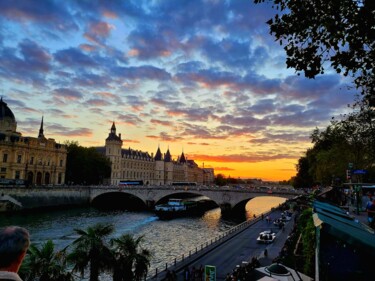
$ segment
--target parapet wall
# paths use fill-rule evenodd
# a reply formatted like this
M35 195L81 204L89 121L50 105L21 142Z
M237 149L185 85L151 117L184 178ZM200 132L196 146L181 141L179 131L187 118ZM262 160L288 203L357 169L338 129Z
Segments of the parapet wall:
M0 201L5 200L10 197L14 199L14 202L17 202L21 204L17 209L30 209L43 208L64 206L73 205L82 205L89 204L90 196L90 189L85 187L79 188L66 188L68 187L61 188L57 187L43 188L13 188L0 188Z

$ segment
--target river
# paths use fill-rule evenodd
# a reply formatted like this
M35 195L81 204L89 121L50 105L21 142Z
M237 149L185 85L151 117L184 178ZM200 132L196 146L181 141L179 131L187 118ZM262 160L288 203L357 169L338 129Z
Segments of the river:
M70 208L67 210L59 210L24 214L0 215L0 227L8 225L18 225L28 229L31 236L31 242L35 244L42 244L50 238L59 250L71 244L78 237L73 229L78 228L84 229L97 223L112 223L115 227L115 232L112 237L116 237L122 234L127 233L137 236L144 235L144 240L143 247L149 249L153 253L153 257L151 261L151 273L157 268L164 268L166 262L171 263L175 258L180 259L182 255L186 255L191 251L239 223L239 221L221 219L221 214L220 209L214 209L207 212L201 217L197 218L181 218L165 221L160 219L151 212L107 211L102 211L92 208ZM257 215L283 203L285 199L277 197L257 197L248 202L246 206L246 218L251 219L254 214Z

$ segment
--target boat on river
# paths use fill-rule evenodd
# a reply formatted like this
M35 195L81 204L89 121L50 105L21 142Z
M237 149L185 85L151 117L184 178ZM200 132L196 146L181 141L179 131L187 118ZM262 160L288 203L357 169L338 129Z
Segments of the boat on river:
M206 210L200 206L199 201L195 201L190 199L186 199L170 198L166 204L159 204L155 206L155 213L159 218L164 219L170 219L178 217L189 216L202 215Z

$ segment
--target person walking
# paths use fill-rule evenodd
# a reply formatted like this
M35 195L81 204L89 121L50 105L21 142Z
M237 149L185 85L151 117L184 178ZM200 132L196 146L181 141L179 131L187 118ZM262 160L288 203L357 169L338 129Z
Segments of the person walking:
M0 229L0 280L15 281L22 281L18 274L18 271L21 265L26 254L28 248L30 244L29 232L24 228L16 226L10 226Z

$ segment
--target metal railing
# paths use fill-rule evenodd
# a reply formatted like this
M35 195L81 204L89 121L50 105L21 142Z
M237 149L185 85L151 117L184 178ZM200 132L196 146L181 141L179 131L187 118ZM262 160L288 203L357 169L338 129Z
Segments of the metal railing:
M246 221L233 227L217 236L196 247L185 254L174 258L174 260L165 263L165 266L161 268L155 268L152 273L151 270L147 275L147 280L154 281L161 280L164 278L167 271L178 271L187 265L193 262L200 257L219 246L226 241L230 239L244 230L250 226L254 224L269 214L277 208L273 208L266 212L260 214L256 217Z

